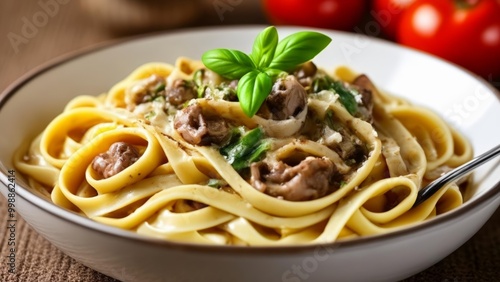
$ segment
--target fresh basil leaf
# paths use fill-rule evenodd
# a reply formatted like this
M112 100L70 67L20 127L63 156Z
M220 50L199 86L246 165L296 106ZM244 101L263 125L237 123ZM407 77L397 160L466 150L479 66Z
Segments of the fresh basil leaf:
M225 49L214 49L204 53L202 56L202 61L205 66L220 75L229 79L239 79L247 73L255 69L255 66L251 58L246 54L242 52L237 50Z
M273 79L283 73L289 72L299 65L311 60L328 45L332 41L329 37L318 32L306 31L294 33L279 41L278 33L275 27L271 26L262 31L255 40L250 56L238 50L222 49L217 49L211 50L203 54L202 61L206 67L226 78L231 79L239 79L237 93L242 108L245 114L251 117L256 113L271 91Z
M263 72L256 70L254 70L244 75L239 81L237 88L237 95L242 109L247 116L251 117L256 114L262 104L265 100L269 94L272 88L272 80L270 76Z
M259 33L257 37L254 42L252 51L250 56L257 68L266 68L272 62L279 39L277 30L274 26L270 26Z
M270 76L272 78L278 77L278 76L282 74L286 74L287 73L281 70L277 69L275 69L268 68L263 71Z
M289 71L299 65L311 60L318 54L331 42L331 38L321 33L309 31L302 31L290 35L286 37L279 42L275 52L274 58L268 68L280 69L285 71Z

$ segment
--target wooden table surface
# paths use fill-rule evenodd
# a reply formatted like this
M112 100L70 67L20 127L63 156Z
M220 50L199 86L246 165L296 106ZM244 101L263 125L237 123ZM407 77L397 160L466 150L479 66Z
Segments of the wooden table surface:
M0 1L0 92L13 82L37 67L59 56L129 35L107 28L83 9L79 0L4 1ZM0 233L0 281L116 281L111 278L94 271L66 256L30 228L21 218L17 226L17 234L19 242L17 256L17 275L9 275L4 260L8 252L6 227L2 227ZM500 280L500 211L499 209L480 231L465 244L449 256L432 267L404 281L496 281ZM205 8L200 17L181 26L252 24L265 24L266 21L258 6L258 0L232 1L239 4L222 12L214 6L215 1L205 1ZM7 219L5 198L0 197L0 222L5 223ZM49 8L40 3L53 3ZM175 27L165 28L167 32Z

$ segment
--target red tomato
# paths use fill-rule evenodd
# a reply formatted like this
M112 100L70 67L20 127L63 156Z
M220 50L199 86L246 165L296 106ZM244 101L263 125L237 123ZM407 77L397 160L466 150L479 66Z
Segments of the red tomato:
M500 0L418 0L406 10L401 19L397 40L402 44L428 52L455 63L485 78L500 77Z
M373 4L373 9L371 13L373 18L379 23L384 34L390 39L396 39L397 31L401 17L404 12L415 0L374 0L372 4Z
M262 0L262 6L270 22L275 25L294 25L350 31L362 20L367 9L368 3L366 0Z

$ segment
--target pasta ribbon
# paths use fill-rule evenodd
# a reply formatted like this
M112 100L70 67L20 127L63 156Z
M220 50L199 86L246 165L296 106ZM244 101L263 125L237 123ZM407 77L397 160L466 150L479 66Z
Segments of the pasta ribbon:
M256 115L249 117L242 111L236 93L237 81L229 80L205 68L201 61L180 56L173 65L154 61L140 66L104 93L94 96L84 95L75 97L39 134L21 146L13 157L14 166L24 175L32 189L55 204L101 223L156 238L202 244L264 246L326 243L388 233L426 221L457 208L466 201L471 179L466 178L446 186L418 207L412 208L420 188L443 174L473 158L473 149L466 137L435 113L410 101L382 91L366 76L343 66L338 68L331 74L309 62L287 74L285 85L282 76L276 77L272 91Z

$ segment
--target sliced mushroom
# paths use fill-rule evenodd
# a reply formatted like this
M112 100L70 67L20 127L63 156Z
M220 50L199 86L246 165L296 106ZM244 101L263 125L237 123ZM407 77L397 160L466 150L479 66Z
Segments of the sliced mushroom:
M189 143L195 145L208 145L213 143L220 144L227 139L230 134L230 129L228 124L223 118L215 116L211 117L204 115L202 111L202 107L198 104L193 104L180 111L178 111L174 121L174 127L181 136Z
M307 92L294 76L290 75L285 78L279 78L273 86L272 91L257 114L253 119L259 124L263 126L264 130L268 136L280 138L292 136L300 130L305 121L307 114Z
M108 178L120 172L134 163L138 160L139 154L135 147L127 143L123 142L117 142L112 144L109 148L107 152L102 153L95 157L92 163L92 168L103 178Z
M311 61L310 61L303 64L297 69L294 71L294 75L302 86L307 87L311 85L314 77L316 74L318 70L317 66Z
M269 195L291 201L303 201L312 200L323 197L331 193L334 188L334 180L337 173L335 166L332 161L324 157L318 157L308 156L298 164L294 166L288 164L282 161L272 163L260 162L251 164L251 184L258 190Z

